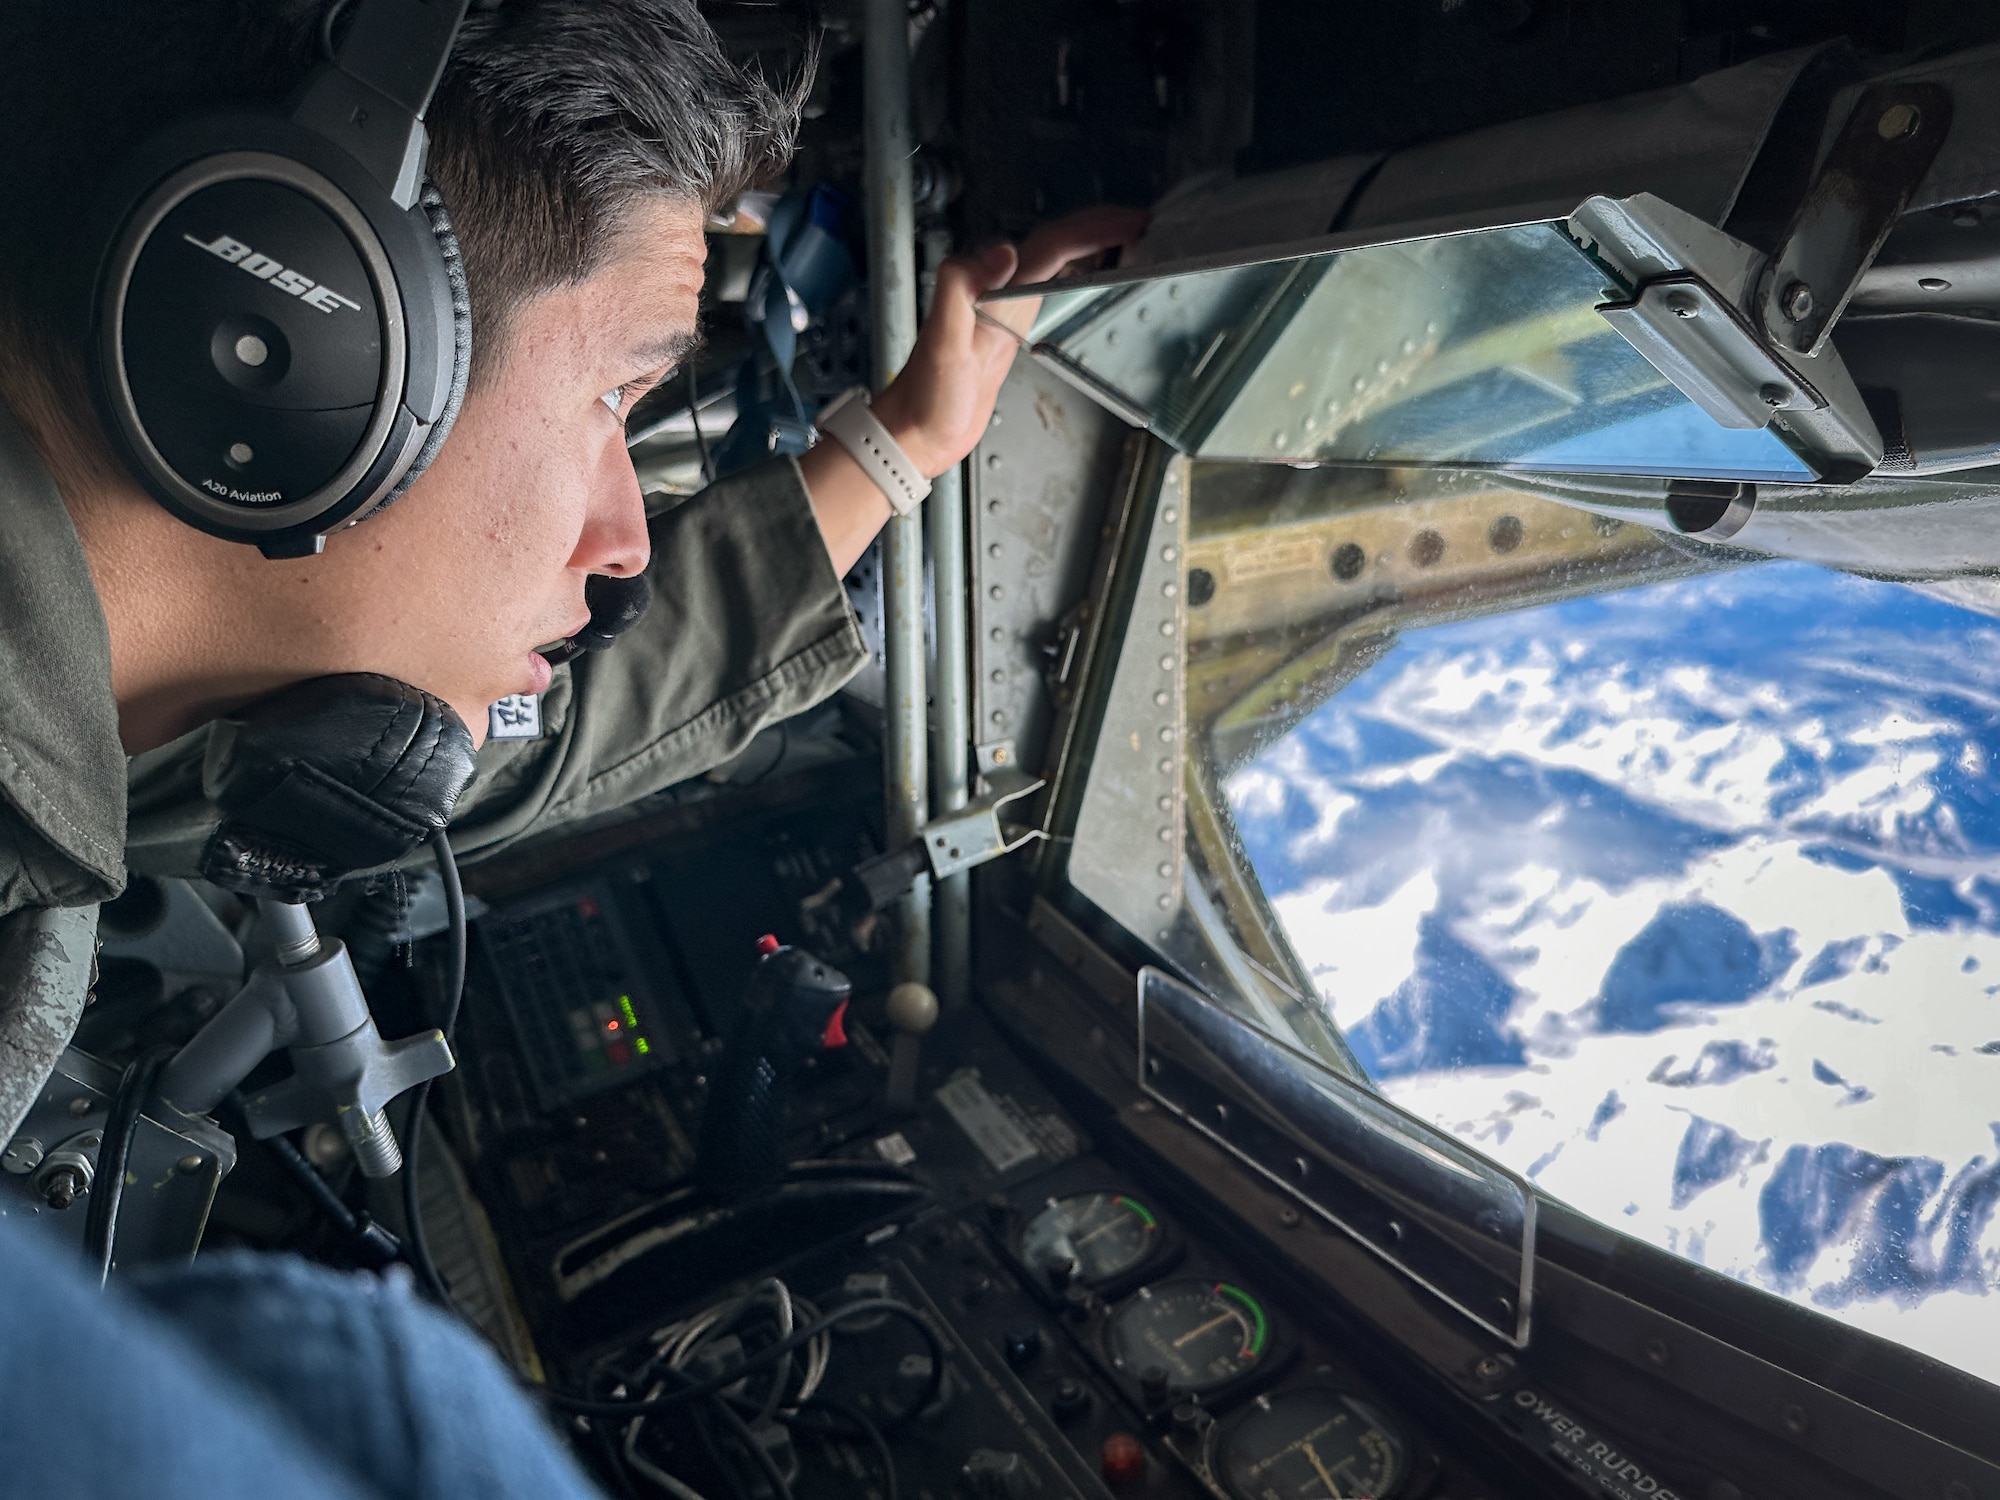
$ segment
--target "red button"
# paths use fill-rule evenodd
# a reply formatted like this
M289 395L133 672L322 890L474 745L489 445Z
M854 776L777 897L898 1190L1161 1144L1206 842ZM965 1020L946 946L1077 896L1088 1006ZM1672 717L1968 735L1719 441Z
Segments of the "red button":
M1136 1438L1127 1433L1119 1432L1105 1439L1101 1451L1101 1467L1104 1480L1113 1487L1122 1487L1143 1479L1146 1471L1146 1457L1143 1447Z
M771 934L766 934L759 937L756 941L756 949L760 956L769 956L779 951L782 946L777 938Z

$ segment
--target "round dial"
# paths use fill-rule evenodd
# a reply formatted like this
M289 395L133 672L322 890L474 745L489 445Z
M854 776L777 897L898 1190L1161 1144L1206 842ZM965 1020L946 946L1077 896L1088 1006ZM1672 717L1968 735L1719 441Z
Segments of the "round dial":
M1203 1395L1253 1372L1270 1345L1270 1321L1260 1302L1249 1293L1230 1284L1180 1278L1143 1289L1117 1307L1106 1330L1106 1347L1111 1363L1124 1374L1143 1380L1150 1369L1164 1371L1171 1392Z
M1409 1467L1407 1444L1377 1414L1360 1402L1325 1387L1308 1387L1259 1398L1229 1425L1219 1443L1217 1471L1236 1500L1391 1500L1405 1481Z
M1074 1279L1086 1286L1098 1286L1132 1271L1155 1253L1161 1238L1157 1218L1142 1204L1126 1195L1098 1192L1053 1199L1027 1225L1020 1242L1021 1260L1040 1271L1055 1271L1068 1266Z

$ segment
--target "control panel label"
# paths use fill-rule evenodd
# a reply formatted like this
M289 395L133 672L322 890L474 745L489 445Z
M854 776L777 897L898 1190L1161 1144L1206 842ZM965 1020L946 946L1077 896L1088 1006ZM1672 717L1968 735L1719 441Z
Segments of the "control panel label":
M936 1091L937 1100L972 1141L997 1175L1042 1155L1039 1148L1002 1109L973 1072L968 1071L956 1075Z
M1618 1500L1680 1500L1679 1496L1610 1442L1596 1435L1585 1425L1531 1389L1523 1387L1510 1398L1517 1419L1525 1423L1539 1423L1549 1439L1549 1452Z

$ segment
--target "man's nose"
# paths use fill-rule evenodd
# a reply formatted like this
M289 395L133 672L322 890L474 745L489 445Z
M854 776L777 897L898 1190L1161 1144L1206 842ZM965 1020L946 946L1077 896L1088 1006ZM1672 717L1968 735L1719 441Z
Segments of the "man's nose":
M589 510L573 564L586 571L621 577L642 573L650 557L650 539L646 524L643 497L631 459L622 442L614 440L606 449L593 477Z

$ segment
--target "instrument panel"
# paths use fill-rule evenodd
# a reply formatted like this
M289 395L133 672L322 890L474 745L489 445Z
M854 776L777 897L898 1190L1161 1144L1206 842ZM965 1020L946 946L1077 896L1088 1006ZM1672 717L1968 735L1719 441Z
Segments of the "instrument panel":
M1331 1315L1233 1223L1114 1140L1099 1144L978 1004L952 1006L922 1040L914 1106L890 1098L890 1050L898 1046L868 954L828 954L857 979L845 1046L802 1070L784 1134L787 1177L774 1194L733 1204L706 1198L697 1173L706 1098L760 931L814 943L802 916L820 874L858 841L847 816L832 808L771 835L764 885L740 879L726 920L690 920L685 897L709 850L655 854L497 902L479 922L462 1072L480 1145L469 1160L536 1352L557 1388L602 1394L653 1389L663 1360L721 1357L691 1329L781 1292L791 1318L876 1297L915 1311L941 1338L937 1359L904 1316L841 1320L808 1355L816 1395L772 1436L774 1468L798 1500L887 1500L886 1466L905 1500L1495 1500L1471 1458L1451 1458L1407 1403L1369 1376L1380 1357L1351 1347ZM737 1435L662 1419L579 1432L579 1453L613 1492L655 1493L645 1463L712 1499L783 1500ZM782 1388L750 1377L737 1416L758 1423L758 1391ZM880 1451L855 1435L873 1427Z

